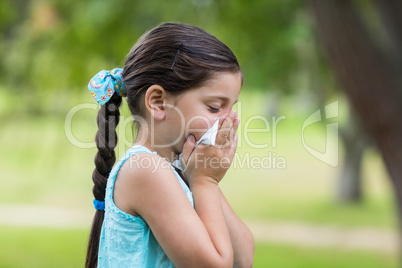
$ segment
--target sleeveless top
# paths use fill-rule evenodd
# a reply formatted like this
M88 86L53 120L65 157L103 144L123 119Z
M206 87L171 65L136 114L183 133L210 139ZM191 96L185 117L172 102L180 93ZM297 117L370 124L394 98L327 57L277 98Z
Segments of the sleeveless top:
M147 222L140 216L134 216L124 212L115 205L113 199L113 193L116 176L123 163L132 156L138 153L150 153L157 154L157 152L153 152L141 145L133 145L115 165L110 173L107 183L105 199L105 215L102 227L98 255L98 267L114 267L118 268L131 267L156 267L161 268L170 267L174 267L172 263L164 252L155 238ZM194 207L193 199L191 191L170 163L169 164L193 207Z

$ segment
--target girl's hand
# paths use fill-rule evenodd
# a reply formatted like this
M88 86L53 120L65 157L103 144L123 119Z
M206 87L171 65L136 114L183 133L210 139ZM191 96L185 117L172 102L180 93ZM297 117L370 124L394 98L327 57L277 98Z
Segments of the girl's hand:
M239 124L239 120L236 113L233 109L230 114L220 119L220 126L214 146L210 145L200 144L194 148L195 142L194 136L190 135L184 145L181 159L181 163L183 167L183 173L189 182L190 186L200 180L209 180L217 184L222 179L232 162L237 146L237 136L236 132Z

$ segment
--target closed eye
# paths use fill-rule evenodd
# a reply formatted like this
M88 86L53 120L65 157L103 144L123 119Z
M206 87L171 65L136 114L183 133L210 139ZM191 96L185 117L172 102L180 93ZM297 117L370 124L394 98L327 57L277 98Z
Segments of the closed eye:
M220 109L219 108L215 108L210 106L208 107L210 108L212 112L217 113L218 113Z

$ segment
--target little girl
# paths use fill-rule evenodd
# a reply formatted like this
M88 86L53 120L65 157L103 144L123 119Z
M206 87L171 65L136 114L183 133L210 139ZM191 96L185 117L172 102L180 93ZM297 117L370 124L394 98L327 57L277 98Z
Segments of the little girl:
M237 142L236 131L240 121L232 107L238 99L243 79L237 59L229 48L210 34L194 26L176 23L165 23L146 33L131 50L127 57L124 68L99 72L88 85L91 94L101 105L97 118L99 130L96 135L97 153L95 157L95 168L92 178L94 183L93 192L96 211L90 236L85 267L252 267L254 251L254 240L249 230L233 211L220 190L218 184L230 166L235 153ZM117 141L116 126L119 121L119 108L123 97L127 97L127 103L136 121L137 136L134 144L115 165L115 149ZM206 131L219 119L219 128L214 145L195 144ZM172 164L175 160L180 160L182 171Z

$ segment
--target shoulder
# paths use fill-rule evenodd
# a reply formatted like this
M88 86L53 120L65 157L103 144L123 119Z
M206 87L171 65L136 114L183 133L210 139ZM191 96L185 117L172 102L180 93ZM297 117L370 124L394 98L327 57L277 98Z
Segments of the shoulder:
M155 154L145 152L141 152L133 155L128 158L121 167L116 178L113 196L114 202L121 210L135 216L141 214L141 211L152 205L153 201L161 200L160 197L164 194L174 195L183 190L182 189L168 161L160 156ZM150 198L152 202L150 204Z
M148 175L152 176L152 174L171 172L172 170L168 161L160 156L159 155L147 152L141 152L130 156L125 162L122 166L119 172L123 176L128 176L128 178L139 177L138 175Z

